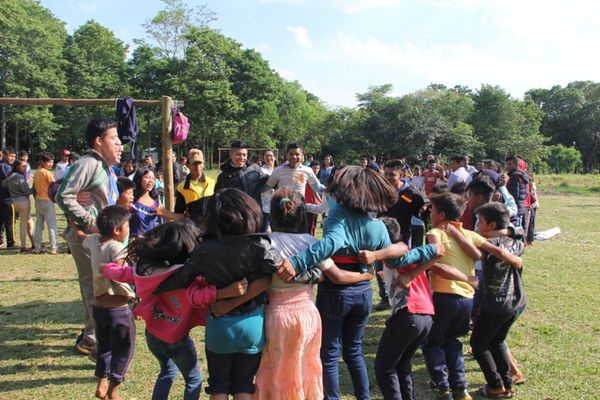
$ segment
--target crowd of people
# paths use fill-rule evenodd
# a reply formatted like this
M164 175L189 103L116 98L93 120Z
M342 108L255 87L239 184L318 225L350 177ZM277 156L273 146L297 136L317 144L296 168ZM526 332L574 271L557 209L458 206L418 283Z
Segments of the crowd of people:
M216 180L205 174L204 152L194 148L174 164L175 210L165 209L161 168L150 156L121 162L122 148L114 121L102 118L90 120L85 132L86 151L80 156L66 149L53 172L54 156L48 152L37 156L38 167L32 175L26 155L5 147L0 165L0 217L7 248L15 247L13 224L18 213L21 252L43 252L42 231L45 223L49 232L50 254L58 253L55 202L69 221L64 236L76 266L84 311L84 327L74 347L96 361L96 397L116 400L135 349L136 328L133 315L145 321L145 340L160 369L153 391L153 399L166 399L178 371L185 379L184 399L199 399L202 379L196 346L189 334L194 327L204 326L208 378L205 390L213 399L303 399L340 398L339 356L348 367L356 399L370 399L370 382L361 346L372 309L390 311L374 362L376 381L385 399L415 399L411 367L416 350L422 349L435 399L470 400L461 337L470 333L471 351L487 381L477 392L489 398L510 398L515 385L525 380L504 340L527 303L521 276L523 249L533 241L537 203L535 185L522 157L506 158L506 174L495 160L483 160L476 169L465 155L453 156L447 169L432 156L412 169L405 159L390 159L380 166L375 157L363 156L359 165L335 164L330 154L321 162L305 155L302 146L291 142L279 164L270 149L255 163L248 160L248 144L235 140ZM376 277L381 301L373 306L372 278ZM31 220L31 194L36 201L35 235ZM321 217L323 229L321 239L314 238Z

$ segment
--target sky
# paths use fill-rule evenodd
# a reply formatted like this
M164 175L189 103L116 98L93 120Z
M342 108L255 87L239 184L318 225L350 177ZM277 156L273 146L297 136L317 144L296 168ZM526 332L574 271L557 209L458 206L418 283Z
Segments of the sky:
M210 26L241 43L243 47L256 49L283 78L296 81L330 106L356 107L356 93L365 93L371 85L393 84L393 95L401 96L425 88L432 83L440 83L450 87L461 84L477 90L483 84L499 85L516 98L522 98L526 91L533 88L549 88L578 80L600 81L600 2L591 0L206 0L186 0L189 6L205 4L216 13L217 19ZM92 19L111 29L119 39L133 47L133 39L146 37L142 25L164 7L160 0L40 0L41 4L66 23L69 34L87 21Z

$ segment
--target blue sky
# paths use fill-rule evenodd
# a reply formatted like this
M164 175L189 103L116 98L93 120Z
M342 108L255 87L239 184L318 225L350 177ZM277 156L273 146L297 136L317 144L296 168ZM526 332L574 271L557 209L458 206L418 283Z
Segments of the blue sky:
M500 85L516 98L521 98L526 90L538 87L548 88L577 80L600 80L600 54L597 50L600 39L600 2L588 0L261 0L216 0L204 1L186 0L189 5L207 4L217 15L218 20L210 25L249 48L256 48L285 79L296 80L331 106L356 106L355 94L366 91L369 86L392 83L395 95L403 95L424 88L431 83L442 83L448 86L459 84L477 89L483 84ZM132 39L145 37L141 24L153 17L164 6L160 0L41 0L41 4L66 23L69 33L91 18L112 30L118 38L133 46Z

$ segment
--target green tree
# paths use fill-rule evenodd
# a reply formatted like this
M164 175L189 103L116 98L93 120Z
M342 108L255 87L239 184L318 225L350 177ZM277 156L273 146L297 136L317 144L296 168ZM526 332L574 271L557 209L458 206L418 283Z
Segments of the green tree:
M546 160L547 163L552 172L557 173L575 173L582 165L582 159L581 154L575 147L568 147L561 144L549 146L549 151Z
M65 93L65 83L64 60L62 56L62 49L67 36L64 26L51 12L34 1L28 0L18 1L0 0L0 97L59 97ZM45 148L52 142L52 135L59 127L48 107L0 107L0 146L5 147L7 134L6 125L9 121L9 131L12 135L13 140L17 141L22 134L28 138L32 138L25 147L31 150L35 147Z
M129 71L126 61L127 46L115 36L113 32L95 21L89 21L74 32L67 40L64 51L64 55L67 62L66 67L68 91L68 96L75 98L115 98L129 94ZM91 115L114 115L114 107L86 107L67 107L60 111L61 120L65 128L64 133L58 140L60 145L75 148L81 148L85 147L82 136L84 128Z

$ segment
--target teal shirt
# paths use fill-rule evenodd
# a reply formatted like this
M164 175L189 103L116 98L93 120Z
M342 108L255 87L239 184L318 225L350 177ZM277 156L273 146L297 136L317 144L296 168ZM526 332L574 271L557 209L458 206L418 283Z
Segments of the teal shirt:
M264 331L264 307L261 306L248 313L244 314L231 315L229 314L216 318L209 313L206 324L205 333L205 344L207 349L213 353L224 354L242 353L245 354L256 354L262 351L265 342Z
M385 248L392 244L384 224L379 220L364 213L337 204L330 209L325 220L323 239L314 243L306 250L289 258L297 273L305 272L309 266L315 265L333 255L338 251L345 248L350 249L357 256L360 250L377 250ZM434 245L426 245L409 251L403 256L394 260L386 260L386 264L396 268L410 264L426 262L438 255Z

